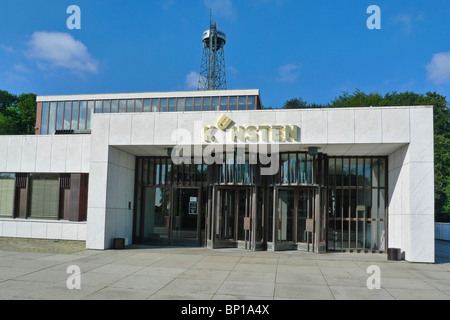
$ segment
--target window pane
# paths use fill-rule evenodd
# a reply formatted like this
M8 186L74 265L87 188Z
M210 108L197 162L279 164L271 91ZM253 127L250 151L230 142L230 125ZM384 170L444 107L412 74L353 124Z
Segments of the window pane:
M118 111L118 100L112 100L111 103L111 113L117 113Z
M95 101L95 113L102 113L103 111L102 105L102 101Z
M143 104L143 112L150 112L151 110L151 100L149 99L144 99Z
M238 98L239 108L239 110L246 110L246 97L244 96L242 96Z
M0 216L9 217L13 217L14 211L14 204L15 182L15 175L12 173L0 173Z
M49 119L48 132L51 135L53 135L55 131L56 110L56 102L51 102L50 105Z
M142 99L136 99L135 102L135 112L142 112Z
M255 96L249 96L248 99L248 110L254 110L256 109L255 104Z
M152 112L159 112L159 99L152 99Z
M57 107L57 115L56 130L61 130L63 125L63 120L64 106L64 102L58 102Z
M71 129L76 130L78 129L78 120L79 106L79 102L77 101L73 101L72 104L72 118Z
M94 103L93 101L89 101L88 104L87 114L86 117L87 117L86 124L86 130L90 130L91 128L91 123L92 115L94 111Z
M221 97L220 108L220 110L224 111L228 111L228 97Z
M81 101L80 103L80 107L79 124L79 130L84 130L86 129L86 125L85 123L86 119L86 115L87 103L86 101Z
M211 109L211 97L207 97L203 98L203 105L202 110L205 111L210 111Z
M110 113L110 105L111 101L109 100L104 100L103 103L103 113Z
M237 97L230 97L230 103L229 110L236 110L238 109L237 102Z
M29 185L31 193L29 200L29 216L32 218L37 218L58 219L59 184L59 174L30 174L29 181Z
M127 111L125 112L131 113L129 112L134 112L134 100L127 100Z
M160 110L158 111L163 112L167 112L167 107L168 99L161 99L160 102Z
M194 111L202 111L202 98L195 98L194 103Z
M65 102L64 113L64 125L63 129L65 130L69 130L70 129L70 125L71 109L71 102Z
M177 111L179 112L183 112L185 107L185 98L178 98L177 101Z
M216 111L218 111L220 107L219 102L219 97L213 97L212 100L211 110Z
M42 105L42 110L41 129L41 134L45 135L46 133L47 135L48 127L48 118L49 104L48 102L44 102Z
M191 98L186 98L186 111L193 111L193 99Z
M175 98L171 98L170 100L169 98L169 107L168 111L170 112L174 112L175 110L176 99Z
M126 111L126 100L120 100L119 103L119 113L125 113Z

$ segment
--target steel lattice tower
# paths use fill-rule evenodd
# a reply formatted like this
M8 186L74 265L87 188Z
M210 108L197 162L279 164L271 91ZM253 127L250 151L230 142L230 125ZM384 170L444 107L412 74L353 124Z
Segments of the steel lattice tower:
M217 30L217 23L213 24L210 21L210 29L205 31L203 34L203 52L198 86L198 90L226 90L227 88L226 80L224 47L226 43L226 35L224 32Z

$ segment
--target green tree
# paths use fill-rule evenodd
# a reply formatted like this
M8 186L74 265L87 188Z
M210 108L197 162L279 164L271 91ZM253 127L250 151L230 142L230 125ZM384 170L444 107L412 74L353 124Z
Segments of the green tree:
M0 90L0 134L5 135L34 134L35 130L34 130L36 118L36 95L32 93L25 93L18 96L9 93L9 92Z

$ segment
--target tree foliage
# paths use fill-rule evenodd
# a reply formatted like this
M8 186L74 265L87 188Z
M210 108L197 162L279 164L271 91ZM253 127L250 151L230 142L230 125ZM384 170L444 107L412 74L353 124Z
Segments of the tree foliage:
M17 96L5 91L0 90L0 135L7 135L34 134L35 130L36 112L36 95L32 93L25 93Z

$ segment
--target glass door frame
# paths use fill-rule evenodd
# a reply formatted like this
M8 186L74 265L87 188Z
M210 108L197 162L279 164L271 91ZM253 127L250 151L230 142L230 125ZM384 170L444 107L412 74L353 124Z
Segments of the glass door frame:
M241 247L247 249L254 250L255 243L253 230L256 225L255 214L256 186L222 186L218 185L213 187L213 193L211 221L210 229L211 228L210 238L211 242L211 248L215 249L220 248L232 248ZM223 227L223 218L221 218L223 207L222 207L224 199L223 198L224 191L231 191L233 194L233 234L231 239L220 239L220 233ZM249 194L249 198L246 199L245 207L243 215L244 219L241 223L240 227L240 197L239 193L243 190L247 190ZM242 240L239 235L241 229L244 229L244 239Z
M201 232L202 198L201 194L202 194L200 187L176 186L171 187L171 197L170 216L169 239L169 245L194 246L200 246L201 242ZM195 240L186 238L178 237L174 236L174 231L176 223L175 211L176 205L175 203L178 190L184 190L182 189L197 190L197 210L196 235L197 235Z
M275 186L273 192L274 199L273 204L272 242L273 241L272 247L274 251L289 250L298 250L300 245L302 246L306 245L306 247L301 250L318 252L318 234L321 226L320 219L320 201L319 197L320 191L320 187L310 186ZM290 240L278 240L282 222L280 218L280 191L291 191L293 194L293 211L291 220L293 224L292 227L292 236ZM311 213L311 217L306 216L305 229L307 242L298 242L299 206L299 196L304 192L308 192L308 196L312 191L312 196L308 197L307 210ZM310 211L310 206L312 207Z

